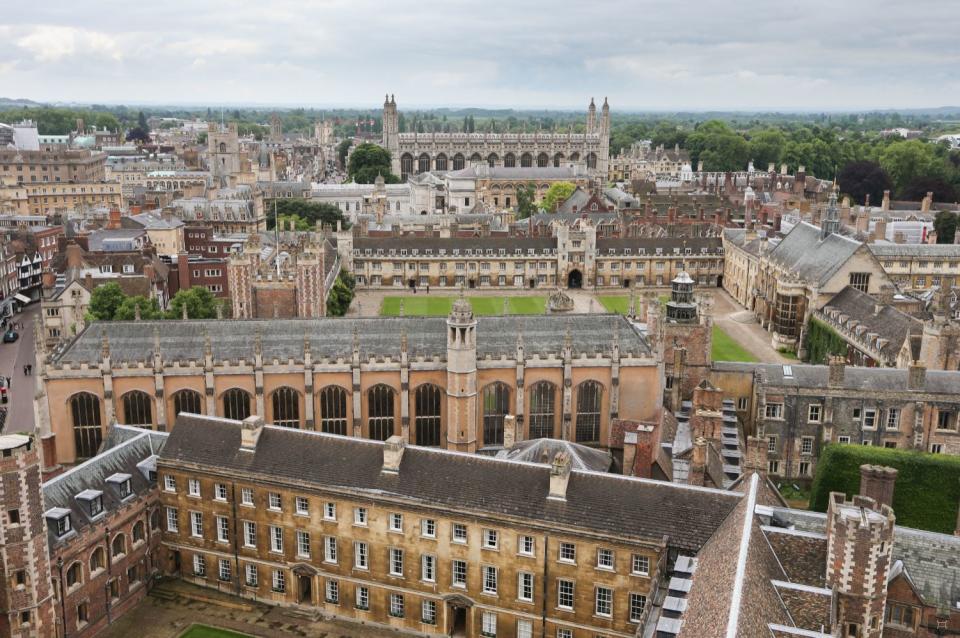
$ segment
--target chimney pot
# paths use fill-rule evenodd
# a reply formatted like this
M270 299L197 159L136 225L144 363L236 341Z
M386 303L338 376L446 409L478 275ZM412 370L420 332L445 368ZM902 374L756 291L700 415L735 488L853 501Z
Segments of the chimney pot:
M835 355L830 357L828 363L829 367L828 386L834 388L842 386L844 379L845 358L841 356Z
M895 483L898 474L898 470L894 468L876 465L865 464L860 466L860 495L872 498L876 503L878 507L882 505L892 506Z
M550 473L550 482L548 499L555 500L566 501L566 495L571 469L571 461L569 455L563 452L558 452L553 460Z

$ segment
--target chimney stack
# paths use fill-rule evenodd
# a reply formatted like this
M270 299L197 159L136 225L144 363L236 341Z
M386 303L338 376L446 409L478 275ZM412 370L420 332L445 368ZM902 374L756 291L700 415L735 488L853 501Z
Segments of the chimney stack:
M931 208L933 201L933 192L928 191L924 197L921 202L921 212L929 212Z
M264 425L264 420L262 416L252 415L241 421L241 451L255 452L258 440L262 432Z
M843 386L844 377L845 358L838 355L831 355L828 362L829 368L828 383L828 387L835 388Z
M120 210L114 209L109 210L109 220L107 225L107 229L114 230L121 228L121 214Z
M908 390L916 391L924 388L925 382L926 366L918 361L913 361L908 367Z
M697 437L694 442L689 469L687 484L694 486L705 486L707 458L707 441L702 437Z
M566 495L571 469L571 461L569 455L563 452L558 452L554 458L551 466L550 475L550 481L548 499L553 500L566 501Z
M510 414L504 415L504 433L503 448L507 450L512 449L516 442L516 416Z
M895 483L899 471L894 468L876 465L865 464L860 466L860 495L872 498L878 506L883 505L892 506Z
M745 473L752 472L764 475L768 472L768 459L769 445L768 440L762 437L753 436L749 436L746 443L745 456L743 464Z
M383 453L383 460L382 473L396 474L398 473L406 445L405 441L401 436L395 435L388 438L384 444Z
M881 211L890 211L890 190L883 190L883 196L881 206Z

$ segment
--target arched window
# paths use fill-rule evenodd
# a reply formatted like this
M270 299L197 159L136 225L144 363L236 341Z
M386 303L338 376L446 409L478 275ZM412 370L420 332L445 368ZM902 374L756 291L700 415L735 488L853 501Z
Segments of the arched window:
M587 157L586 163L588 168L593 169L597 168L597 158L596 154L591 152Z
M564 155L561 153L556 153L554 156L554 167L560 167L564 159Z
M383 384L378 384L368 390L368 417L369 438L384 441L392 435L394 430L394 392L392 388Z
M448 163L446 154L441 153L436 157L435 162L435 166L437 171L446 171L448 168Z
M430 164L431 164L429 155L423 152L418 159L418 173L422 173L430 171Z
M473 153L470 158L471 163L478 163L482 162L482 158L480 154L478 153Z
M75 440L76 456L80 458L89 458L96 454L102 441L101 416L100 399L93 394L82 392L73 396L70 400Z
M192 390L185 389L178 391L173 394L174 418L183 412L195 414L202 414L202 397L200 393Z
M521 167L532 167L532 155L529 153L523 153L521 156Z
M600 423L602 388L601 384L593 380L581 382L577 390L577 407L575 433L577 442L598 442L600 437Z
M579 152L573 152L570 157L571 162L576 162L580 160L580 156Z
M404 153L401 157L401 177L405 179L409 175L413 172L413 157L408 153Z
M139 521L134 524L132 531L132 538L134 543L136 543L145 540L145 527L143 521Z
M111 554L115 557L124 554L126 550L125 536L123 534L119 534L114 537L112 542L111 549Z
M124 424L128 425L143 426L148 426L152 425L152 401L148 394L142 391L135 390L124 394L122 400L123 404Z
M241 420L245 419L251 414L250 405L250 394L239 388L233 388L226 391L222 396L224 415L227 419Z
M504 416L510 412L510 391L507 385L501 382L495 382L485 387L483 391L483 446L503 445L504 427Z
M300 393L294 389L289 387L282 387L275 390L272 395L273 423L280 426L296 428L300 428L300 414L299 409L300 397Z
M71 587L82 582L82 566L80 561L76 561L70 565L66 572L66 581L67 587Z
M453 159L453 170L462 170L465 166L465 161L464 157L461 153L457 153Z
M516 159L514 153L507 153L504 157L504 167L516 167Z
M492 153L487 156L487 160L488 166L492 168L496 166L499 159L496 153Z
M227 147L225 143L221 142L219 145L219 152L222 153L226 153L227 151Z
M546 152L541 152L537 157L537 167L547 167L549 164L549 157Z
M556 385L547 381L541 381L532 385L530 389L530 405L529 410L530 438L554 438L555 415Z
M90 572L93 573L105 567L105 559L103 547L97 547L90 556Z
M347 432L347 392L339 386L327 386L320 391L320 423L322 432L346 436Z
M415 396L415 430L416 444L420 446L440 446L440 441L442 392L438 386L431 384L423 384L417 388Z

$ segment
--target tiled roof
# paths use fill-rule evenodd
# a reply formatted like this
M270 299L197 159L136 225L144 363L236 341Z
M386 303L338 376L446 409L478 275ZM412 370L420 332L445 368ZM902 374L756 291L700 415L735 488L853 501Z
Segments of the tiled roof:
M406 446L397 474L382 473L384 443L272 426L264 427L253 453L240 450L240 423L224 419L181 414L161 455L161 464L186 463L207 471L228 473L232 476L273 481L292 481L321 490L362 494L366 499L383 499L495 518L516 518L540 525L571 527L594 533L658 541L666 536L669 545L683 550L698 550L741 499L740 495L722 491L684 487L654 481L572 470L564 501L549 500L550 465L512 462L476 455Z
M789 366L793 376L785 378L782 365L732 362L713 362L713 369L723 372L745 372L749 373L759 370L769 386L822 389L826 394L829 386L829 366L793 365ZM839 389L847 391L853 390L868 392L877 391L908 392L908 369L888 368L874 368L846 366L844 370L844 377ZM960 393L960 371L951 371L926 370L923 392L931 393L955 394Z
M823 285L844 265L863 244L854 240L832 233L824 239L820 238L820 228L806 222L801 222L790 231L769 253L770 260L787 269L804 281L813 284Z
M903 244L880 242L867 245L876 257L897 257L960 258L960 244Z
M399 358L402 334L407 334L409 357L446 358L446 317L384 317L372 318L276 319L104 322L91 323L54 360L59 363L95 363L100 361L101 334L107 335L113 361L152 361L155 329L159 335L162 358L169 361L203 360L205 337L210 336L213 357L216 361L245 359L253 361L256 337L260 335L264 360L303 360L304 335L309 336L312 357L351 359L355 329L362 361L372 356ZM649 344L624 316L604 314L477 317L477 357L515 357L518 334L522 335L525 352L530 356L539 353L561 353L568 329L574 354L611 353L614 334L618 332L620 352L643 356L650 355Z
M895 358L910 333L919 333L922 329L922 323L891 305L880 303L873 297L848 285L828 301L821 310L825 312L833 308L850 319L855 320L866 329L864 337L872 332L887 342L880 350L884 355Z

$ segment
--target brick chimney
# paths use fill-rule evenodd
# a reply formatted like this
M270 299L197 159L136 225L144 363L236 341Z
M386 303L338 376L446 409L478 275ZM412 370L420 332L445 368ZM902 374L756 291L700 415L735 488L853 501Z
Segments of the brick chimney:
M702 438L709 440L719 441L721 437L723 395L721 391L705 380L694 389L692 401L693 413L690 420L691 437Z
M106 229L111 230L121 229L121 214L120 210L116 209L111 209L109 212L109 219L107 224Z
M841 387L844 381L845 358L838 355L830 355L828 364L829 368L828 383L828 387L834 388Z
M66 257L66 264L67 268L78 268L82 266L83 260L83 251L82 247L75 243L68 243L65 249Z
M625 475L643 478L651 478L651 469L656 456L656 452L659 445L659 434L655 425L641 423L624 431L624 446L623 471ZM628 422L629 427L634 424Z
M925 382L926 366L918 361L913 361L908 367L908 390L918 391L924 388Z
M566 495L571 469L571 461L567 453L562 452L558 452L553 460L550 471L550 481L548 499L555 500L566 501Z
M707 455L707 441L703 437L699 437L694 440L689 470L687 484L695 486L705 486Z
M860 495L871 498L879 505L885 505L892 506L895 483L899 471L894 468L876 465L865 464L860 466Z
M405 441L401 436L395 435L390 437L385 441L383 451L383 460L382 473L395 474L399 473L400 466L406 445Z
M241 422L241 451L255 452L257 443L264 427L264 420L262 416L253 415L248 417Z
M752 436L748 436L745 448L745 456L743 462L743 467L745 472L752 472L765 475L768 470L768 459L769 445L768 440L762 437Z

